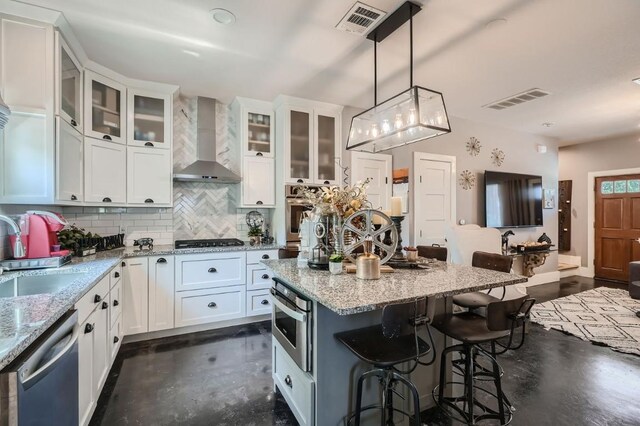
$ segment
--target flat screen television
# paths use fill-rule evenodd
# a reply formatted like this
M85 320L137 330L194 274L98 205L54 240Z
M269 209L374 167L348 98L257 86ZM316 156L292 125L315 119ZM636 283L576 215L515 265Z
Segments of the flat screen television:
M485 223L487 227L503 228L510 227L534 227L543 225L542 202L542 177L540 176L490 171L485 171Z

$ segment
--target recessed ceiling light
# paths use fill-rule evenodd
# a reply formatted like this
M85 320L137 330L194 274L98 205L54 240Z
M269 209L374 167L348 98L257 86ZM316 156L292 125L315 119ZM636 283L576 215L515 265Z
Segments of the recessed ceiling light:
M490 21L485 24L485 28L488 29L493 29L498 28L503 26L508 22L507 19L503 18L499 18Z
M230 25L236 22L236 18L234 14L228 10L220 8L210 10L210 13L214 21L222 25Z
M549 128L549 127L553 126L554 123L550 122L546 122L542 123L542 126Z

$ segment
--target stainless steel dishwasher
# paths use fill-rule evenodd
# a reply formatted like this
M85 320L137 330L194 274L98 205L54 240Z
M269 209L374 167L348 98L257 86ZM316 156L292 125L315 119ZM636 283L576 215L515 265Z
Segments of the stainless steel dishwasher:
M0 373L0 425L23 426L55 425L59 426L78 426L78 338L77 311L69 311L46 332Z

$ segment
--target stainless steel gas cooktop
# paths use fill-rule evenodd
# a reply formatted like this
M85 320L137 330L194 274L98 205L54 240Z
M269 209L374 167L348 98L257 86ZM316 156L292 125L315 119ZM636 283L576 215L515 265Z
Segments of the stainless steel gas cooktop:
M183 240L179 240L175 241L175 249L194 248L224 247L230 247L243 246L244 242L238 239L234 238L225 238L221 239L205 239Z

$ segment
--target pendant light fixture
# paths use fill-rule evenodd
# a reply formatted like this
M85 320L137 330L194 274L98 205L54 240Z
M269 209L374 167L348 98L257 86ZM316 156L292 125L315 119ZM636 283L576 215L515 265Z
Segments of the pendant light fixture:
M449 121L442 93L413 84L413 16L421 10L421 6L408 0L377 26L367 37L374 42L374 106L367 110L353 117L346 149L373 153L387 150L451 132ZM377 102L377 45L408 21L410 26L410 88L380 103Z

